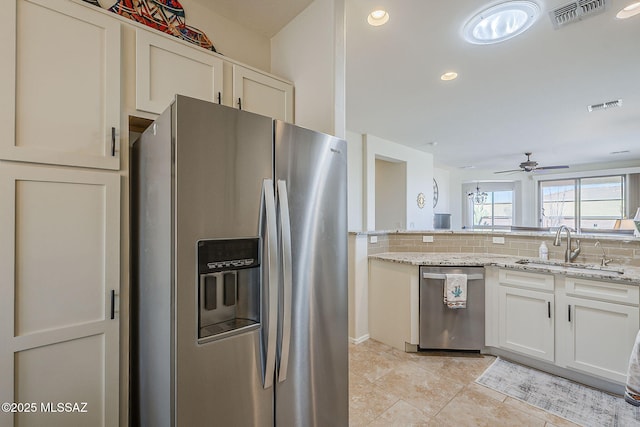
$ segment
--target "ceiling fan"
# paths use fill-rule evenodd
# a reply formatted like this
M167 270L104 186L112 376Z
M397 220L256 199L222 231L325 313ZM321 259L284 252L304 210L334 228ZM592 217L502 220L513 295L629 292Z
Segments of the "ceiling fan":
M538 166L538 162L530 159L531 152L523 153L527 156L527 160L519 164L520 169L499 171L493 173L525 172L534 172L542 170L560 169L569 168L569 166L565 165L550 166L540 167Z

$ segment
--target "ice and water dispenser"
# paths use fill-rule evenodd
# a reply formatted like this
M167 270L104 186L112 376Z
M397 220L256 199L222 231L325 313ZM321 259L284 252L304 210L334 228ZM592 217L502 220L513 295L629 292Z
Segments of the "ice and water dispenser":
M198 262L198 338L200 342L219 339L260 327L260 284L259 239L255 238L246 239L224 239L202 240L197 242Z

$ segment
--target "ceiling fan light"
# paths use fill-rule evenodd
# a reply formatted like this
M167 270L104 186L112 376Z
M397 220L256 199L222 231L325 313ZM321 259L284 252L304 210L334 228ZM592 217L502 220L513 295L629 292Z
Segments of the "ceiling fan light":
M527 160L519 164L519 169L499 171L493 173L502 173L521 172L534 173L545 170L561 169L565 169L570 167L567 165L543 166L539 166L538 162L529 158L533 154L530 152L526 152L524 156L527 156Z

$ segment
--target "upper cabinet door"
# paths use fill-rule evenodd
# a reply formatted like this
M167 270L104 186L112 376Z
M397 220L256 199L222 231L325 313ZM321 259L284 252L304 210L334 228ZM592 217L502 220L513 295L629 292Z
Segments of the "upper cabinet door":
M291 123L293 123L294 118L293 107L293 86L283 81L238 65L233 65L233 92L234 106L240 109L260 114Z
M176 94L184 95L212 102L220 103L222 86L223 61L201 48L188 46L178 41L171 40L165 36L141 29L136 29L136 109L158 114L162 113L172 102Z
M0 133L0 158L10 160L119 170L120 99L120 23L103 12L66 0L12 0L3 5L4 24L0 34L4 40L0 44Z

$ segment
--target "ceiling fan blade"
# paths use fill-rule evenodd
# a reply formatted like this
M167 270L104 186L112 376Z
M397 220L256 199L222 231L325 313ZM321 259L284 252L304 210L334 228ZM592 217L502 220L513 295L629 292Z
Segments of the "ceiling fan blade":
M558 169L562 169L569 168L569 166L565 165L557 165L559 166L554 166L538 167L534 170L545 170Z
M519 169L515 170L507 170L494 172L495 174L506 173L521 172L522 170L523 169Z

